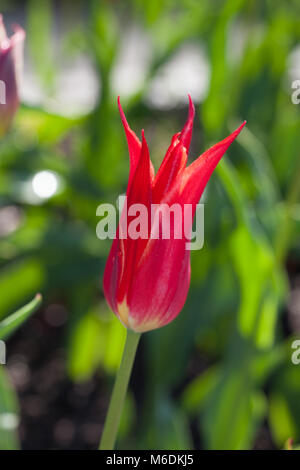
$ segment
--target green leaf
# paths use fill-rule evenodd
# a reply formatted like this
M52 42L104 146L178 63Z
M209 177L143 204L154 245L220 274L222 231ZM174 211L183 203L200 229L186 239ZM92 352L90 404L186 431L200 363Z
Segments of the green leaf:
M239 226L231 240L231 251L241 287L241 301L239 313L239 324L242 334L248 337L254 332L257 326L258 314L265 285L271 275L273 266L272 259L272 254L266 245L260 240L254 239L245 226Z
M8 337L27 320L27 318L31 316L37 309L41 305L42 299L41 294L37 294L33 300L23 307L3 320L0 324L0 339L5 339Z
M278 446L282 446L284 441L291 436L295 436L297 432L294 422L293 418L292 413L285 398L277 393L273 393L270 398L269 412L269 416L271 427L273 437Z
M17 133L18 142L20 147L26 147L30 142L33 147L38 139L40 146L56 143L58 140L63 138L70 130L74 131L80 125L84 118L71 118L52 113L45 111L41 108L35 107L31 107L27 105L22 105L19 110L17 117Z
M90 378L97 368L101 365L109 373L114 374L119 366L122 354L126 336L126 330L119 320L104 306L102 308L98 306L88 311L85 315L81 317L74 327L71 335L68 356L68 371L71 377L75 381L84 381Z
M283 446L285 441L290 437L297 443L300 439L300 406L299 397L300 393L299 366L292 363L291 359L292 349L291 350L292 339L288 339L286 346L287 346L285 359L280 368L273 375L271 383L271 387L269 411L269 419L270 427L273 439L279 448Z
M188 449L193 449L192 439L189 428L186 414L176 406L174 402L169 399L163 394L157 393L155 396L156 405L154 410L145 422L145 429L142 427L142 434L143 434L141 442L142 448L152 448L164 450L173 449L173 450Z
M53 59L53 51L51 38L52 20L51 1L47 0L40 2L36 0L31 0L28 2L27 13L28 16L27 21L28 41L32 58L37 72L45 88L52 91L54 80L54 75L55 69Z
M231 364L227 363L227 370L223 366L223 375L215 388L210 394L208 402L205 407L203 420L201 420L201 426L205 436L206 445L209 449L220 450L226 449L233 450L247 449L251 448L257 428L265 414L266 410L266 404L263 394L254 389L250 376L247 371L247 362L243 363L239 366L237 360Z
M209 395L215 387L217 383L219 376L219 370L215 365L206 370L202 374L191 381L185 389L182 396L182 404L184 409L189 413L193 414L197 413L202 410Z
M2 295L0 299L0 319L4 318L9 311L13 311L25 302L23 300L29 298L42 288L44 281L44 274L43 267L40 262L32 258L18 261L7 264L1 271L0 276L0 291Z
M238 174L228 161L223 161L218 168L218 173L234 207L237 223L237 227L231 236L229 246L235 269L240 285L240 306L238 314L238 323L241 334L245 337L255 339L257 345L261 348L268 348L273 344L279 304L285 290L283 270L276 266L274 252L258 220L250 211L250 206L242 187Z
M99 316L92 311L90 311L79 320L72 332L68 357L68 370L72 379L76 381L84 381L90 378L99 364L99 358L103 355L104 333Z

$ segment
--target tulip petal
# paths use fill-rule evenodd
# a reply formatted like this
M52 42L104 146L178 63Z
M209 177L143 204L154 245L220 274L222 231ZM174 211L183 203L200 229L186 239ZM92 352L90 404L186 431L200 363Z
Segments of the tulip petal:
M182 203L197 204L200 199L204 189L208 182L213 172L220 160L234 140L235 140L247 122L245 121L235 131L223 140L210 148L201 155L185 169L180 182L179 197Z
M0 16L0 48L2 48L2 42L6 40L7 39L7 35L3 20L3 16L1 14Z
M181 171L185 168L187 160L187 154L186 150L183 146L182 142L179 141L175 147L171 151L168 158L164 160L163 164L161 166L158 171L157 176L154 183L153 192L153 202L158 203L161 201L165 194L167 194L177 178Z
M140 238L136 240L131 238L128 233L128 227L135 216L128 216L127 218L121 217L119 230L121 234L127 235L127 238L120 239L120 247L122 255L122 268L119 282L118 299L118 303L122 303L126 294L129 289L130 283L134 274L134 270L149 240ZM151 221L151 210L152 190L150 170L150 156L143 130L142 133L142 144L141 153L133 179L131 187L129 191L127 203L129 208L134 204L142 204L147 208L148 214L148 236L149 236Z
M189 111L188 118L185 124L181 133L180 139L183 145L186 149L187 153L188 154L191 141L193 128L193 124L195 113L195 108L190 95L188 95L189 101Z
M128 206L138 203L147 205L145 206L150 209L151 200L152 196L151 173L150 166L150 158L148 146L144 135L144 131L142 131L142 145L139 159L136 170L133 177L133 183L128 194Z
M113 312L117 314L117 300L118 284L122 267L122 254L120 249L119 232L118 228L116 235L116 237L113 241L109 254L105 267L103 277L103 291L106 299L109 305Z
M135 267L143 253L145 246L149 240L145 239L132 240L128 235L128 227L132 218L125 215L126 208L124 208L117 231L116 236L113 242L105 268L103 280L103 288L105 295L111 308L127 327L127 319L125 314L121 315L121 310L120 306L126 305L126 295L129 291L131 282L134 275ZM127 206L128 208L135 204L144 204L148 209L148 226L150 231L151 215L150 207L152 196L152 192L150 158L148 147L143 130L142 132L142 141L140 154L133 177L132 183L128 191Z
M187 155L189 150L192 134L194 117L195 115L195 109L190 95L188 95L189 99L189 112L187 120L181 132L174 135L172 139L171 144L168 149L154 181L153 199L154 203L158 203L170 189L181 170L185 167L187 160Z
M147 246L147 255L143 258L141 263L135 274L130 290L128 298L129 316L128 321L130 328L138 332L145 332L165 325L174 319L180 312L185 302L189 288L190 278L190 252L185 250L185 240L161 240L151 240L149 249Z
M19 85L23 59L23 46L25 35L25 31L20 27L15 26L15 34L10 38L5 37L1 42L0 61L0 80L5 83L5 104L0 106L0 134L4 134L8 129L19 104ZM2 37L6 34L4 29L1 26L1 21L0 24L0 33Z
M13 57L15 65L15 69L16 79L18 90L20 89L20 85L22 72L23 68L24 46L24 42L26 34L24 30L18 25L13 25L14 34L10 39L12 50Z
M118 103L119 111L122 123L124 128L129 150L130 163L129 182L128 180L127 194L132 182L133 176L135 172L139 159L142 145L139 139L129 125L126 118L120 102L120 96L118 96ZM154 169L152 164L150 161L151 180L155 179L154 178Z

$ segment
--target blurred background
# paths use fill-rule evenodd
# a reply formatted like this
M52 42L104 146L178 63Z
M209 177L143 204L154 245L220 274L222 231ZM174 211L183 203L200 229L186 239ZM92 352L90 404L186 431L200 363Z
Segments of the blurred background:
M187 93L191 93L197 109L190 159L196 158L204 149L223 138L246 118L247 126L216 170L203 197L205 205L205 246L201 251L192 252L192 283L185 309L172 324L142 336L118 439L118 449L282 449L288 438L300 443L300 365L292 364L292 342L300 337L300 107L291 101L293 80L300 79L300 5L298 0L283 2L251 0L158 0L103 1L0 0L6 28L17 21L27 32L21 106L11 132L0 141L0 319L4 318L31 299L37 291L43 294L43 305L7 342L7 366L0 366L0 448L49 449L96 449L125 338L124 328L107 308L101 288L102 274L111 242L96 239L96 207L103 202L114 203L118 195L126 190L129 162L126 143L115 100L119 93L129 121L138 134L144 128L156 169L161 161L173 134L181 129L188 111Z

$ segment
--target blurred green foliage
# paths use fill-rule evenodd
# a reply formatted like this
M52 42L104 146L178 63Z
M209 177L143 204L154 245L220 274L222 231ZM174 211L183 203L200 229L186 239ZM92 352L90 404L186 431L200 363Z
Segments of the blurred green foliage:
M299 268L300 259L299 240L300 226L295 215L299 209L300 182L299 159L299 107L291 103L291 85L288 70L291 52L300 42L300 10L298 1L282 2L251 0L223 0L106 1L73 2L82 19L80 25L64 31L61 15L73 8L73 3L65 0L56 12L52 2L29 0L26 4L28 53L41 84L50 95L55 84L57 69L66 57L84 53L93 64L102 89L92 111L77 118L38 107L21 106L13 131L0 144L0 207L17 206L21 213L18 228L0 238L0 319L22 305L39 290L43 292L46 304L62 301L70 313L66 330L67 372L74 381L85 381L99 368L105 372L107 392L119 362L124 340L124 329L107 308L101 292L101 277L110 244L96 239L96 208L102 202L112 202L125 190L128 171L127 149L117 110L112 75L122 44L123 25L136 25L148 36L153 52L142 84L123 104L134 129L145 128L152 137L151 146L155 163L162 158L161 149L167 148L171 132L177 132L184 121L185 110L175 108L159 112L147 102L151 81L182 47L191 43L205 52L210 68L209 88L205 100L198 105L193 147L197 153L228 134L242 119L247 119L247 127L219 166L205 194L205 245L203 251L192 253L192 283L187 303L179 317L167 327L144 335L141 346L143 374L142 379L134 375L133 383L142 381L139 402L130 393L125 407L118 446L124 448L193 449L195 445L210 449L252 449L263 427L269 429L275 446L282 449L288 437L300 442L300 367L291 363L291 338L283 327L282 315L289 291L285 262L290 252ZM26 191L36 173L43 170L54 172L62 182L60 191L48 200L32 201ZM0 385L0 447L7 448L17 446L8 430L6 434L1 426L1 413L17 413L16 398L1 368ZM52 45L53 27L59 19L63 40ZM2 13L19 11L19 2L7 2ZM234 52L234 42L240 43L240 53ZM233 32L242 30L242 40Z

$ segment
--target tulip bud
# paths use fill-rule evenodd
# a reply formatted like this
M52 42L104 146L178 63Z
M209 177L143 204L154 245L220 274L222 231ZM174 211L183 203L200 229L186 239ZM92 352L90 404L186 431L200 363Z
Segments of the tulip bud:
M2 15L0 15L0 137L7 132L11 124L19 104L19 96L20 76L22 68L23 58L23 47L25 36L25 32L21 27L17 26L14 27L14 33L11 38L8 38L4 27Z
M191 98L189 97L189 115L183 130L174 136L156 176L150 159L147 142L142 132L142 143L129 127L119 101L119 108L129 148L130 170L127 191L127 214L122 213L119 226L106 264L103 282L104 293L110 307L125 326L137 332L143 332L158 328L172 321L180 312L186 300L190 282L190 251L186 249L187 235L185 230L181 230L182 237L177 236L184 224L183 218L169 217L168 238L161 236L162 219L168 208L176 207L184 213L185 205L191 205L193 216L196 210L196 206L210 177L221 158L244 126L245 122L229 136L206 151L190 165L186 166L188 153L192 135L192 130L195 111ZM133 220L133 213L129 210L137 204L147 209L149 215L144 218L145 230L140 238L130 238L130 225ZM162 218L152 216L152 205L156 206L155 213L163 207ZM187 229L192 230L192 219ZM159 236L153 237L153 233Z

